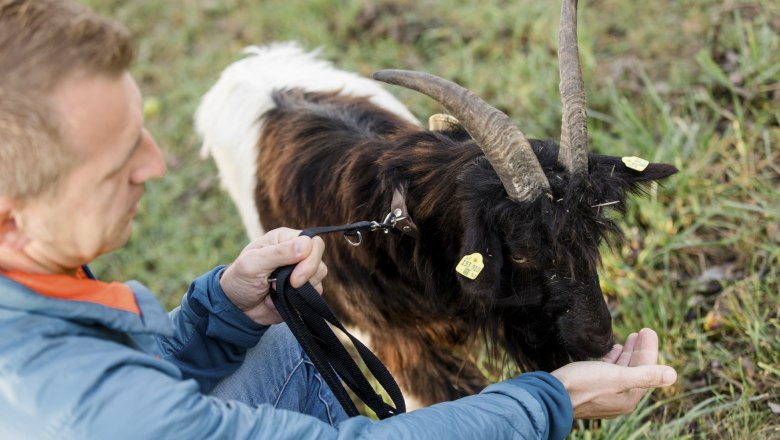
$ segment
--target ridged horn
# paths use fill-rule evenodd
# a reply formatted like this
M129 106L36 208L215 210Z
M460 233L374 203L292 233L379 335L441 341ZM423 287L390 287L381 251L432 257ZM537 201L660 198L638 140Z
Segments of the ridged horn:
M467 131L480 147L496 172L511 199L519 202L533 200L543 193L550 192L549 184L540 164L524 134L515 126L507 115L491 106L467 89L453 82L426 73L400 70L381 70L373 74L374 79L414 90L424 94L437 101L459 120L462 127Z
M562 118L559 160L572 174L587 174L588 168L588 139L586 103L583 78L580 64L577 39L577 0L564 0L561 11L558 52L560 79L560 91L562 103Z

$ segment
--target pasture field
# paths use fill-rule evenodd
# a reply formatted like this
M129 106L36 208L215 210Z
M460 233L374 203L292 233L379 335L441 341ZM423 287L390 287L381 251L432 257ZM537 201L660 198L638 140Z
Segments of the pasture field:
M654 391L634 414L609 421L578 423L572 439L780 439L780 2L776 0L660 0L654 1L584 0L580 2L579 41L588 98L590 133L594 151L672 163L681 171L644 197L635 197L623 225L626 242L605 252L602 282L620 339L645 325L656 329L661 339L662 361L677 368L681 378L673 388ZM459 82L508 114L530 138L559 138L560 110L556 56L559 2L534 0L459 2L424 0L86 0L93 7L124 22L137 37L139 56L133 71L144 93L147 124L163 149L170 170L166 177L149 185L139 212L134 237L125 249L99 259L92 267L102 279L138 279L151 287L168 307L175 307L191 279L215 265L229 262L247 242L237 212L219 185L213 163L199 159L199 141L192 128L192 116L201 95L213 84L221 70L240 56L243 46L295 39L311 50L320 46L325 57L345 69L367 75L380 68L401 68L427 71ZM441 110L434 102L409 90L390 89L422 119ZM494 378L515 374L515 369L506 365Z

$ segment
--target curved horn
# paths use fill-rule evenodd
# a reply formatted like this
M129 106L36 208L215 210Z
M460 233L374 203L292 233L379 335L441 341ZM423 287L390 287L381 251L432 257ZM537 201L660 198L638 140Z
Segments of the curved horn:
M580 174L587 174L588 166L588 138L586 105L583 79L580 64L577 39L577 0L564 0L561 12L558 53L560 77L560 90L563 112L559 156L559 160L571 173Z
M549 183L529 142L521 131L515 126L507 115L496 109L468 90L453 82L426 73L400 70L381 70L372 75L376 80L405 87L422 93L436 100L458 119L463 128L467 131L480 147L496 172L511 199L519 202L533 200L542 193L550 191Z

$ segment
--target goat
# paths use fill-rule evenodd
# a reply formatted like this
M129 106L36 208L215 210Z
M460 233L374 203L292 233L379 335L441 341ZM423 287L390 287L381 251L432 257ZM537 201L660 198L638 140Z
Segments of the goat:
M203 99L196 113L196 129L203 139L203 151L213 156L225 185L240 211L250 237L259 235L262 229L283 226L302 228L380 218L389 211L400 210L401 218L390 234L368 234L360 247L345 246L330 235L325 260L331 273L325 283L325 296L342 320L368 334L372 348L396 376L406 393L426 405L478 392L488 383L474 359L482 341L493 359L505 352L523 368L552 370L568 362L603 356L613 345L611 316L601 292L598 274L600 243L620 240L620 229L608 209L624 214L628 195L678 171L669 164L648 164L640 171L631 168L619 157L588 153L585 98L576 37L576 0L565 0L562 8L559 53L563 115L560 142L527 139L508 117L463 87L432 75L416 72L386 70L375 73L375 79L413 89L438 101L460 122L439 130L424 130L401 104L371 80L346 73L291 44L249 49L251 55L229 66Z

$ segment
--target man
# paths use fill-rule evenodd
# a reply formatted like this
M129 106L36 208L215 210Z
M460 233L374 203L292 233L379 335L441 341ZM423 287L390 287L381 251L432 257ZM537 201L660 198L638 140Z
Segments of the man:
M268 276L277 266L296 264L291 283L297 287L308 281L319 288L327 270L322 262L323 240L297 237L298 231L280 228L249 244L230 266L216 268L192 282L179 308L167 315L151 293L138 283L106 283L95 280L86 265L99 256L122 246L128 239L145 182L163 175L166 168L161 152L143 125L140 91L128 72L134 53L125 28L95 14L74 0L0 0L0 335L0 438L116 439L225 438L562 438L568 433L573 417L611 417L631 411L648 388L673 384L677 377L673 369L656 364L658 345L656 333L647 329L632 335L600 362L574 362L552 373L531 373L487 387L482 393L377 422L364 417L348 418L283 324L268 327L281 321L268 296Z

